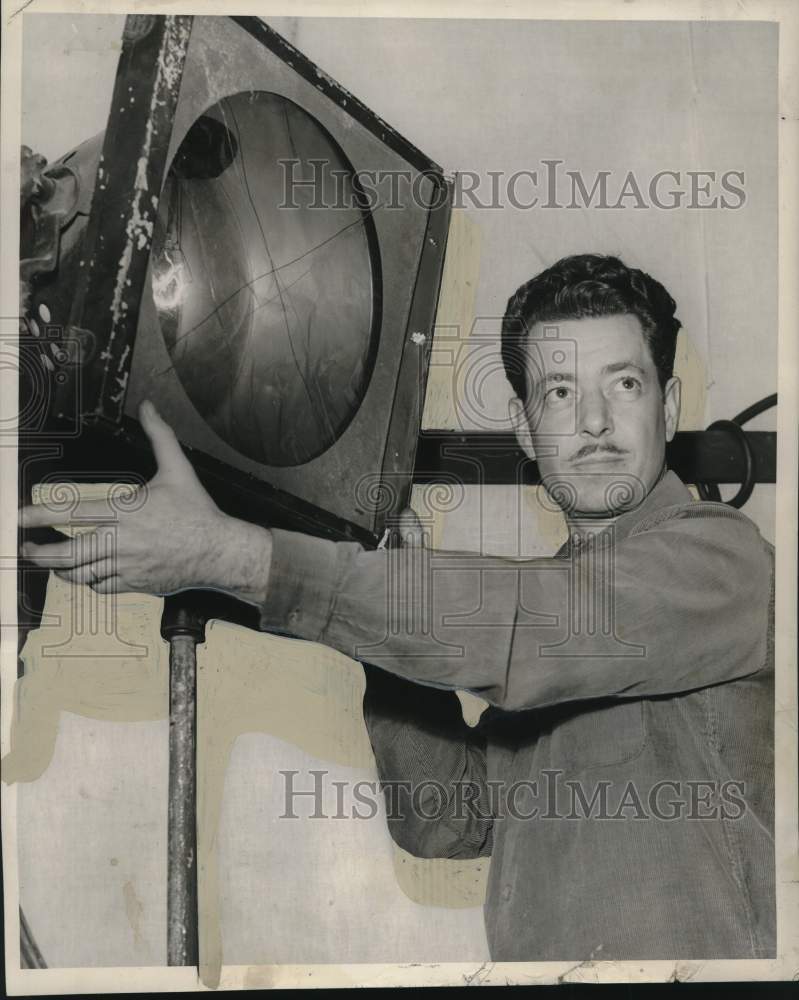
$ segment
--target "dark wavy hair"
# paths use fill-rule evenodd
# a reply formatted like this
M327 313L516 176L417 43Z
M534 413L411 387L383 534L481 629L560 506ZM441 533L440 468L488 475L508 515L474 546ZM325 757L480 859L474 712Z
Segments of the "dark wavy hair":
M617 257L592 254L582 254L563 258L521 286L509 299L502 325L501 353L506 375L515 393L523 402L527 402L526 369L526 342L533 325L538 322L553 323L564 320L630 314L639 318L644 337L657 370L661 391L673 373L677 334L682 325L675 315L675 302L663 286L644 271L629 268Z

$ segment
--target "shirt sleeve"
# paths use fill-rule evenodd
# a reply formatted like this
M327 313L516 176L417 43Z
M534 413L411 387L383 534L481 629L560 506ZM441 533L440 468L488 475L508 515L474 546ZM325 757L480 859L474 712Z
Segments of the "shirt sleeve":
M481 726L471 727L464 721L460 703L454 692L425 688L364 662L366 685L362 710L385 797L388 828L395 843L412 855L425 858L474 858L488 856L492 851L493 809L487 779L486 739Z
M402 677L435 687L469 690L503 710L521 710L588 698L667 695L732 680L757 672L765 662L771 557L756 527L745 515L723 504L704 502L671 507L651 524L615 541L612 529L581 548L571 558L516 560L421 548L366 550L357 543L328 541L276 528L261 627L324 643Z

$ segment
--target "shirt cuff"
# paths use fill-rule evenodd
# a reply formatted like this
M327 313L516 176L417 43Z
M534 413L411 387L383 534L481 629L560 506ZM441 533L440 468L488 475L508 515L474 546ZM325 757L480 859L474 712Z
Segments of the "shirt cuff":
M259 627L263 631L281 632L312 641L319 639L329 620L340 570L337 543L299 532L271 528L272 548L266 597L261 609Z

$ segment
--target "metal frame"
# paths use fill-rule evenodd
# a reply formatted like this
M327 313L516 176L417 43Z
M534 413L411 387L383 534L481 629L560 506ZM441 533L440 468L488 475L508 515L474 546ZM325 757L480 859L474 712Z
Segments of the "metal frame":
M83 261L70 312L68 335L80 341L82 369L81 389L84 418L118 423L122 415L130 358L138 324L140 300L151 248L152 226L165 174L174 113L177 104L193 18L189 16L129 15L126 21L108 121L92 199L92 207L82 249Z

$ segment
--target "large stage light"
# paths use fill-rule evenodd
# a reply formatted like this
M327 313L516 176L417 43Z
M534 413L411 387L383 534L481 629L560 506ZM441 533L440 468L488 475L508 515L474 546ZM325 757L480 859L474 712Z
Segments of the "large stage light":
M34 269L29 314L48 356L52 394L47 424L55 433L76 423L71 460L76 468L126 463L146 469L136 412L141 398L150 397L175 430L220 505L256 521L375 544L409 493L449 219L451 187L435 164L257 18L139 16L128 17L106 130L46 168L23 241L23 259L55 228L58 246L54 261ZM70 213L53 213L53 180L59 192L77 191ZM44 347L44 316L53 346Z

